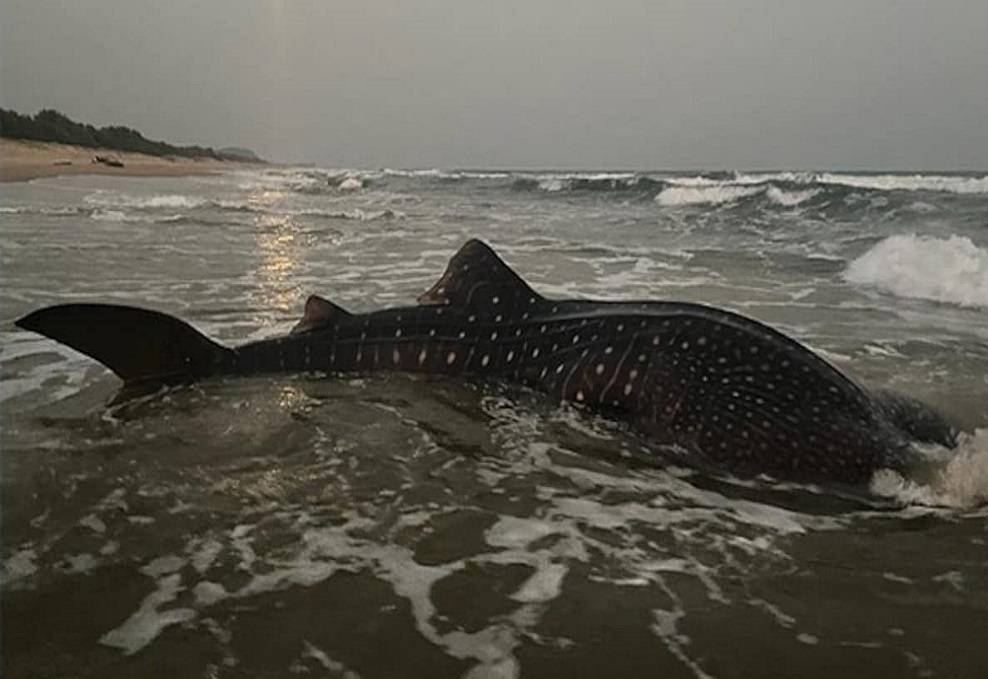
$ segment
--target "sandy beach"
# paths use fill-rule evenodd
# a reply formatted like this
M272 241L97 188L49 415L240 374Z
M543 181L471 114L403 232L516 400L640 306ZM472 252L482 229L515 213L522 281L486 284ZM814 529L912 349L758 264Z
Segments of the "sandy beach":
M0 182L24 181L41 177L72 174L99 174L129 176L177 176L216 173L238 168L242 163L205 159L201 160L179 157L162 157L46 142L0 139ZM96 155L117 160L123 163L123 167L115 167L92 161Z

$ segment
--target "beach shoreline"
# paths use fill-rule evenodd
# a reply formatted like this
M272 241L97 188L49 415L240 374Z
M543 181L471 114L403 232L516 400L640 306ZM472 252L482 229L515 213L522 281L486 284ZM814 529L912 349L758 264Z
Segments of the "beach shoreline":
M126 176L134 177L207 175L256 166L255 164L209 159L197 159L173 156L153 156L144 154L62 144L58 143L9 139L0 139L0 182L20 182L38 178L64 175L87 174ZM124 167L117 167L94 161L96 156L113 159L122 163Z

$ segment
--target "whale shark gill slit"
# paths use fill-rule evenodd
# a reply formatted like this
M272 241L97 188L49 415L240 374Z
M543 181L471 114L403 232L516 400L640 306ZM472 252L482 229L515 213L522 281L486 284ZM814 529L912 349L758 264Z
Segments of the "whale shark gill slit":
M553 397L625 419L661 443L674 444L691 458L747 473L864 483L878 467L907 468L917 457L909 441L919 438L953 446L955 430L937 413L911 399L872 394L798 342L757 321L726 310L683 302L608 302L546 299L533 290L484 243L471 239L454 255L442 277L411 306L354 315L316 295L307 300L303 317L290 334L229 349L219 345L178 319L154 311L108 305L65 305L38 310L17 323L72 347L105 364L127 383L154 380L175 382L220 374L245 374L284 371L323 371L340 374L397 371L463 376L521 383Z

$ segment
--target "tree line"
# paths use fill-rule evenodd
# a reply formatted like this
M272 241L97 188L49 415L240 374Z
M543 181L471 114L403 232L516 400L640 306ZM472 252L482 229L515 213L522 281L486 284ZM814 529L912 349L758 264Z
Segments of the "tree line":
M0 108L0 137L27 140L62 143L94 148L106 148L120 151L135 152L156 156L174 156L223 160L245 160L242 156L222 153L209 147L195 146L175 146L161 141L149 140L136 130L123 126L108 126L97 128L92 125L79 123L55 109L44 109L32 116Z

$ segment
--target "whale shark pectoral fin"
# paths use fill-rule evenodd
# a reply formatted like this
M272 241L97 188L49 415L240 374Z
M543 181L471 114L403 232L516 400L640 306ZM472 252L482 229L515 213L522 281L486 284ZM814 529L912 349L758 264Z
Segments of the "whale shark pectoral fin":
M302 319L292 328L291 334L297 334L311 331L335 323L338 319L352 315L336 304L316 295L310 295L306 301Z
M477 306L503 303L507 306L519 306L523 303L533 303L542 298L498 256L494 250L480 240L472 239L464 244L451 259L445 272L435 284L417 299L421 305L449 305L467 308Z
M18 327L44 335L95 359L110 369L128 384L157 382L178 383L223 372L235 362L235 352L213 341L185 322L167 314L135 307L100 304L65 304L40 309L16 321Z

